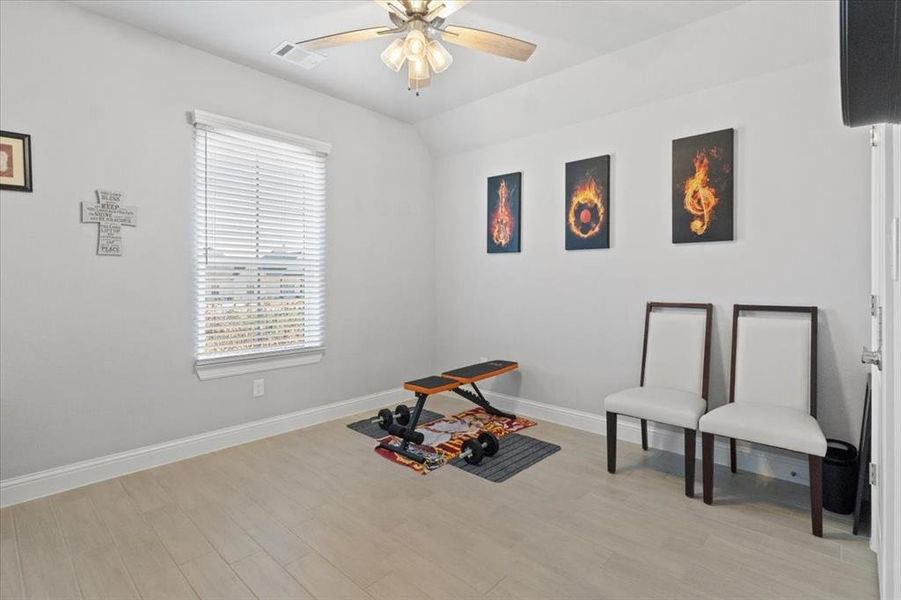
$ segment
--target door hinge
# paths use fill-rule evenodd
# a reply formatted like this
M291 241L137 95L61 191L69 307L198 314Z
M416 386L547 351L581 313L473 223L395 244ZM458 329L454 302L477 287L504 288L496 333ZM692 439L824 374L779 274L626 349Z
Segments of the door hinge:
M870 131L870 143L871 147L878 147L878 141L877 130L876 126L871 126Z
M872 350L864 346L861 356L861 361L863 364L875 366L878 370L882 371L882 308L879 304L879 299L877 295L871 293L870 300L870 309L871 315L876 321L876 348Z
M878 471L877 464L870 462L869 465L869 484L873 486L878 486Z

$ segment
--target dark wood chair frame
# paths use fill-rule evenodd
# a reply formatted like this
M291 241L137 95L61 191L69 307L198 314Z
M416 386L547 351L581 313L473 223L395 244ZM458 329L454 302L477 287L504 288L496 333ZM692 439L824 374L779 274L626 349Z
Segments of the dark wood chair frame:
M709 385L711 334L713 310L713 305L709 303L648 302L646 306L640 380L640 386L644 387L650 316L653 309L660 308L693 309L706 311L705 342L703 362L702 389L702 397L707 401ZM696 444L696 429L684 428L685 496L694 498ZM617 421L618 413L607 411L606 416L607 442L607 469L610 474L616 472ZM647 419L640 419L642 447L644 451L648 450Z
M796 306L744 305L736 304L733 308L729 403L734 402L736 365L737 328L740 312L773 312L809 314L811 319L810 389L809 410L812 417L817 417L817 340L818 310L816 306ZM812 532L816 537L822 537L822 471L823 457L808 454ZM702 433L703 502L709 505L713 503L713 479L715 434ZM733 474L737 471L736 442L734 438L730 438L730 469Z

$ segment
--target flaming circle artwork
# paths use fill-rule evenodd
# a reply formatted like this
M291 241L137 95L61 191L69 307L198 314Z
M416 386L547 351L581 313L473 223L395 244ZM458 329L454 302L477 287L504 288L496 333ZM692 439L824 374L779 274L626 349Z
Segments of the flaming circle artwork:
M570 198L569 205L568 225L571 232L578 237L585 239L592 237L598 233L604 220L606 212L603 205L599 188L596 180L590 173L577 185Z
M609 248L609 155L567 163L566 168L566 224L565 237L567 250L602 248Z
M673 141L673 243L733 240L733 203L732 192L733 170L732 166L733 142L733 129L720 131Z
M488 234L487 244L489 253L520 252L520 205L521 173L510 174L492 177L488 179Z

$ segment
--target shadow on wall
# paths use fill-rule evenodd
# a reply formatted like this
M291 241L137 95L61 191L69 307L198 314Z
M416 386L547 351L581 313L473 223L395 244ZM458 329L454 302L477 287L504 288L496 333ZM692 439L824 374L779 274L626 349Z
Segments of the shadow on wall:
M522 374L518 369L509 373L505 377L496 378L490 388L488 388L490 392L516 397L520 396L522 384Z
M820 309L818 313L818 322L817 369L817 396L818 418L824 431L837 430L846 430L851 432L851 439L845 441L856 444L859 436L859 431L862 414L850 414L848 409L849 405L848 398L859 392L862 398L867 368L860 364L860 390L849 390L844 388L842 377L824 377L829 373L837 373L839 369L839 358L832 331L830 312ZM823 423L824 415L829 415L830 423ZM827 381L833 385L827 387L822 384ZM840 423L846 427L836 427Z

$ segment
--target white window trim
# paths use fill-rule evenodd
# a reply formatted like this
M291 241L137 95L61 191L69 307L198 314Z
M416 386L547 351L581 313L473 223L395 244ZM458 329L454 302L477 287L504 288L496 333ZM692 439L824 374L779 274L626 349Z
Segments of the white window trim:
M324 356L324 349L304 352L287 352L283 355L269 355L258 357L239 357L215 362L195 363L194 370L197 377L202 381L245 374L313 364L320 362Z
M194 371L199 380L203 381L252 373L313 364L320 362L326 353L324 347L311 350L288 350L281 353L269 353L259 356L248 355L208 360L194 360ZM266 127L196 109L191 113L191 124L196 127L220 127L260 136L292 144L302 145L327 156L331 150L331 144L318 140Z
M328 155L331 151L331 144L315 139L293 134L204 111L194 109L192 116L192 125L201 127L205 125L235 130L293 144L302 145L312 150Z

